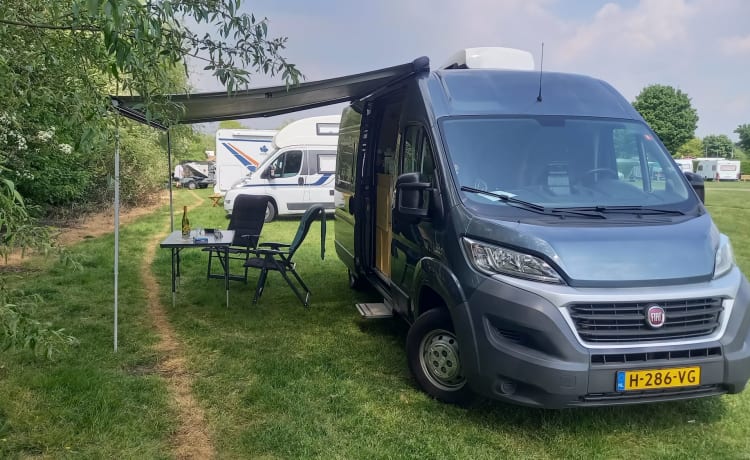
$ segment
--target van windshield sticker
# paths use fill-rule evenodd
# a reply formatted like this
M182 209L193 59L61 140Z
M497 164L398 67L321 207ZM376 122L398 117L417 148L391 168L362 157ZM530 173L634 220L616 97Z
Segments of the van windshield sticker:
M516 194L500 190L495 190L491 192L491 193L495 195L500 195L511 198L516 196ZM490 201L499 201L502 199L501 198L489 195L486 195L482 194L481 197L486 199Z

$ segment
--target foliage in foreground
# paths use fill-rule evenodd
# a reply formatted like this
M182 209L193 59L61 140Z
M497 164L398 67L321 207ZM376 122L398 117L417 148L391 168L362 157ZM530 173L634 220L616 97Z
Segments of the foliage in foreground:
M109 94L139 94L147 100L144 109L152 116L173 123L181 110L159 95L189 92L187 81L188 61L201 62L230 92L248 85L253 71L279 76L288 84L296 83L302 74L281 55L287 39L268 37L268 21L242 12L239 0L191 0L147 2L139 0L3 0L0 7L0 102L0 177L12 180L26 201L43 209L55 206L86 210L89 204L107 202L112 190L114 130ZM123 164L128 175L122 175L122 202L134 203L160 187L167 178L163 139L144 126L127 126L128 133L122 136ZM193 130L182 129L172 132L172 142L178 158L184 158ZM199 33L195 30L204 29L211 32Z
M63 349L78 344L77 339L65 333L64 329L53 329L51 323L35 320L35 312L37 305L43 300L37 295L28 295L21 291L10 291L4 286L0 286L0 350L31 350L35 356L51 359Z
M7 289L5 276L0 276L0 350L23 349L32 350L36 356L44 356L51 360L59 349L76 343L76 339L64 333L63 329L52 329L50 324L35 319L35 307L42 299L37 295L27 295L21 291ZM10 180L0 178L0 256L7 260L9 253L15 249L25 250L32 249L46 254L50 250L56 250L65 264L75 270L81 268L78 263L65 249L54 246L48 229L37 224L35 220L29 216L22 198Z

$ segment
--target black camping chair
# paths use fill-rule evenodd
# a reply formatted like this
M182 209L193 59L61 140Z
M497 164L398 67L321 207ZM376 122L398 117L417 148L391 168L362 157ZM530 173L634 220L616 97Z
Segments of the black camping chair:
M261 270L254 296L253 303L257 303L263 292L267 276L269 270L278 271L305 307L309 306L310 291L296 270L296 264L293 260L294 255L308 233L312 223L319 215L321 219L321 259L324 259L325 251L325 235L326 231L325 220L325 212L322 205L314 205L305 212L301 219L295 236L291 244L268 242L260 243L255 251L258 257L252 257L246 260L245 267L257 268ZM291 273L301 287L303 292L293 282L287 273Z
M224 260L224 249L210 248L203 249L209 252L207 278L224 278L224 271L220 273L212 273L212 260L217 259L223 270L229 270L229 260L240 260L246 262L257 246L260 234L265 220L265 216L268 200L268 196L246 195L238 195L235 201L230 221L227 230L234 230L234 237L231 245L228 249L228 260ZM233 274L229 271L229 279L246 282L248 269L245 265L243 274Z

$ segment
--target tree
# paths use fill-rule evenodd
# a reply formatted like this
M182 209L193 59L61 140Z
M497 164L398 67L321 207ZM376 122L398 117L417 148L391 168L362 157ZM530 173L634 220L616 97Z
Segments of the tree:
M239 12L240 0L162 0L157 2L136 0L4 0L0 4L0 116L17 123L22 143L9 150L0 148L0 164L6 168L0 177L12 180L31 208L84 203L108 197L101 192L111 185L112 163L106 159L111 158L113 124L108 95L118 93L138 94L146 98L146 113L170 122L180 115L180 109L158 95L187 92L187 59L203 61L205 66L231 92L250 84L251 72L277 74L288 84L295 84L301 76L298 70L281 55L286 38L268 38L267 20ZM132 149L130 159L141 167L145 161L165 161L164 156L152 155L148 143L158 138L137 131L146 127L128 129L140 147ZM183 142L180 136L192 136L192 130L173 131L172 141L177 155L186 155L188 142ZM157 188L161 179L151 175L152 180L139 183ZM194 32L198 27L215 30L214 34Z
M750 152L750 124L742 124L737 127L733 132L739 135L739 139L738 146L742 148L746 152Z
M700 138L694 137L678 148L677 152L674 156L677 158L696 158L704 156L704 150L703 143Z
M231 93L249 85L253 71L280 76L288 86L300 80L302 74L281 55L287 39L268 37L268 20L240 13L240 0L4 0L0 2L0 203L0 253L19 247L44 248L51 239L32 217L32 211L53 205L62 207L106 199L111 188L113 131L115 120L121 125L122 179L123 198L138 196L148 184L157 185L165 180L166 158L158 147L164 136L146 127L111 116L109 94L137 94L143 97L146 114L171 124L179 117L181 108L159 95L187 92L188 58L200 61ZM13 305L25 305L24 296L2 290L0 285L0 348L39 342L38 331L48 329L28 318L26 329L12 329L20 320ZM192 129L174 130L178 138L172 139L176 149L186 156ZM194 32L199 28L211 29L215 34ZM20 331L18 336L8 334L12 330Z
M691 106L690 98L685 93L670 86L660 85L651 85L644 88L632 104L660 138L670 153L674 155L678 148L694 137L698 119L697 111Z
M715 157L730 158L732 155L734 146L731 140L728 136L721 134L723 135L709 135L704 137L703 142L705 156L710 157Z

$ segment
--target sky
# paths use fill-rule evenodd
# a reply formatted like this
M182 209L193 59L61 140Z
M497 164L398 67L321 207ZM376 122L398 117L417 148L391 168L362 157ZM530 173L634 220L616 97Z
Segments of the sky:
M283 55L300 69L308 82L407 63L420 56L429 56L432 69L442 66L450 55L463 48L481 46L502 46L523 49L533 53L538 69L542 41L544 45L544 70L585 74L606 80L631 102L645 86L653 84L670 85L686 93L700 116L696 135L725 134L736 141L735 127L750 121L750 0L623 0L615 1L579 0L378 0L374 1L330 0L258 0L243 2L242 10L269 19L269 36L289 38ZM340 113L341 105L265 119L242 120L244 126L262 129L276 128L285 121L320 114ZM222 90L213 77L199 72L192 74L191 82L196 92ZM258 87L282 84L279 79L258 75L251 86Z

